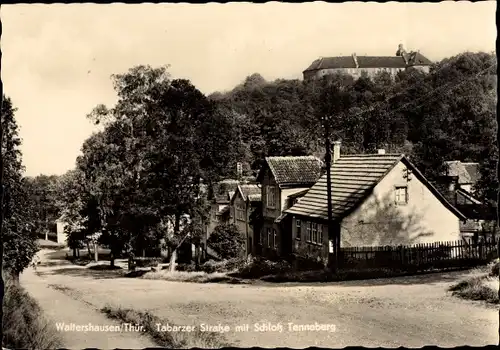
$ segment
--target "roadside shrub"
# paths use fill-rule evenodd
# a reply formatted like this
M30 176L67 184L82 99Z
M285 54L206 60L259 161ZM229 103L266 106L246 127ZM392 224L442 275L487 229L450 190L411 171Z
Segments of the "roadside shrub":
M62 345L62 340L53 325L44 317L43 312L35 300L19 285L15 282L7 278L5 288L5 296L3 308L4 312L3 329L3 347L13 349L19 348L30 349L39 349L60 348Z
M229 259L243 256L244 250L245 239L242 234L235 225L217 225L214 230L208 239L207 244L223 259Z
M206 262L200 266L200 270L207 273L222 272L231 272L238 269L243 267L245 264L245 259L239 258L232 258L234 259L229 259L221 261L210 260Z
M252 258L247 260L245 264L241 267L234 273L230 275L236 276L242 278L260 278L264 276L276 274L281 274L292 270L292 266L288 262L284 261L280 261L276 262L268 260L261 258Z
M476 276L468 279L463 280L449 288L453 295L466 299L473 300L480 300L492 303L499 304L498 292L494 290L489 286L487 285L488 277L486 276Z

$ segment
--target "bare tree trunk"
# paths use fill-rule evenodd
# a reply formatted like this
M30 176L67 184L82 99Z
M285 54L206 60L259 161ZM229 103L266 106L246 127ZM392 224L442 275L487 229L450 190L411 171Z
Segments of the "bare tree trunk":
M98 246L97 242L94 242L94 258L95 262L98 262Z
M176 266L177 254L178 245L171 253L169 265L169 271L171 272L175 271ZM176 212L175 216L174 233L174 237L178 237L179 236L180 226L180 214Z
M90 243L88 240L86 243L88 252L89 260L90 258L92 254L91 255Z

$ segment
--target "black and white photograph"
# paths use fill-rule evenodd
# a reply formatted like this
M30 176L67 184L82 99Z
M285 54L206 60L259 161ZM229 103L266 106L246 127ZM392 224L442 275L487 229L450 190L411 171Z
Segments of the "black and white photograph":
M215 3L1 4L0 11L1 82L0 159L0 322L2 349L265 348L424 347L499 346L499 287L500 251L497 106L496 1L447 1L430 3L394 2Z

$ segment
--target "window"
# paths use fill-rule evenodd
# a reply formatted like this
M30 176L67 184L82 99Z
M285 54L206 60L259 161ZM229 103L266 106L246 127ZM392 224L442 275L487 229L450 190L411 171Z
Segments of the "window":
M261 245L262 245L263 241L263 234L264 234L263 230L260 230L259 234L258 235L258 244Z
M311 223L306 223L306 231L307 229L306 236L306 240L307 242L311 242Z
M317 223L311 223L311 235L312 237L311 242L316 243L317 241Z
M408 194L407 187L405 186L399 186L401 187L396 187L395 192L395 201L396 205L404 205L408 203Z
M321 244L322 246L323 242L323 225L319 224L318 225L318 239L316 243Z
M245 221L245 210L244 206L240 203L239 202L236 206L236 216L237 220L244 221Z
M298 219L296 219L296 239L301 239L301 221Z
M270 249L271 247L271 241L272 233L271 228L267 228L267 245Z
M273 231L273 248L276 249L277 249L277 233L275 229L271 230Z
M268 208L272 208L274 209L276 205L276 198L275 187L273 186L268 186L267 189L267 206Z

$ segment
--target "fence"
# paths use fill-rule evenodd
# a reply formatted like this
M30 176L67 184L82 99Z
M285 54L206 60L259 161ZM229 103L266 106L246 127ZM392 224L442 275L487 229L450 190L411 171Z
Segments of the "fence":
M356 247L342 248L339 257L339 267L358 269L383 268L398 270L419 270L468 267L476 266L484 264L497 257L497 243L492 239L477 243L470 243L464 240L456 241L439 242L406 246L364 247Z

